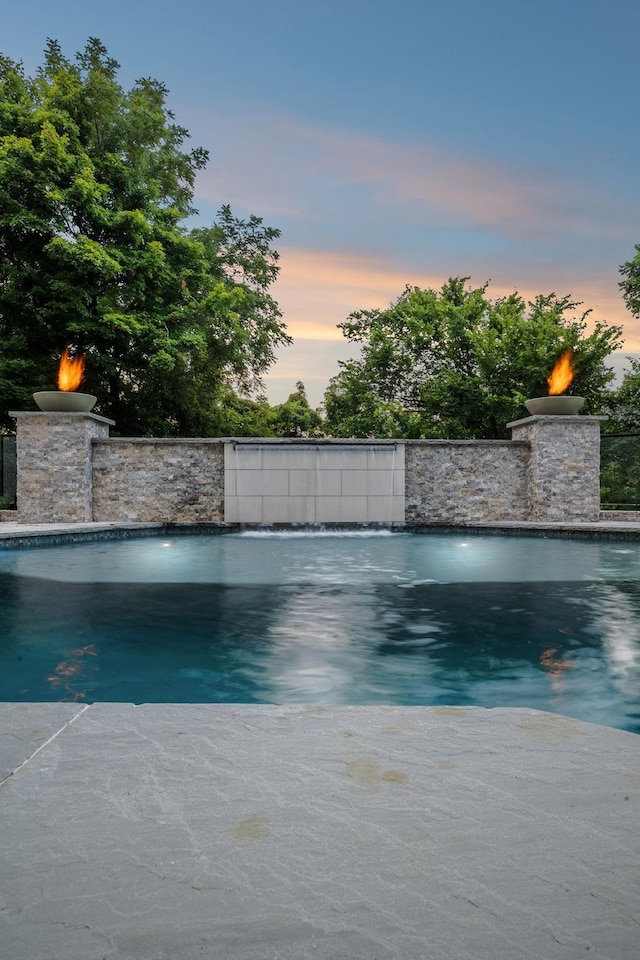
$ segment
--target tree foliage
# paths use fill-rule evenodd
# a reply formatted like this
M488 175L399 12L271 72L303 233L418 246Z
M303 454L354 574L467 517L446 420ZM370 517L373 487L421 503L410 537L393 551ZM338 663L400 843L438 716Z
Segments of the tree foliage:
M604 425L605 433L640 433L640 359L636 357L628 357L629 369L624 371L623 379L617 389L610 391L606 396L603 409L608 418Z
M322 416L309 405L303 382L297 382L295 391L291 393L284 403L271 406L263 394L254 399L239 396L231 389L219 398L220 416L227 428L218 435L269 437L315 437L324 436Z
M48 41L43 65L34 77L26 76L20 64L0 56L0 413L4 419L9 408L29 408L33 390L53 388L58 358L67 344L87 355L86 391L98 395L97 411L114 419L121 434L225 434L224 401L232 387L254 387L274 358L275 347L289 341L277 304L267 291L278 273L277 253L271 248L280 231L264 226L260 218L238 219L226 205L212 226L188 230L196 174L209 160L205 149L187 149L188 131L177 124L167 105L167 90L160 82L143 77L128 91L118 83L118 65L99 40L91 39L72 62L65 57L56 41Z
M640 506L640 435L636 433L619 435L603 434L601 445L601 470L600 475L601 503L610 508L637 510Z
M294 392L290 394L285 402L272 408L270 426L274 436L289 437L314 437L323 436L323 421L321 415L310 406L303 383L298 381Z
M325 397L328 431L338 436L497 438L507 436L506 423L527 415L524 401L548 393L546 380L556 359L567 347L573 351L577 374L570 392L586 397L585 412L597 412L601 394L613 376L603 361L621 342L621 328L596 321L591 334L586 334L588 311L576 314L579 305L568 298L542 294L528 304L516 293L490 300L486 287L468 288L468 278L450 278L439 291L410 287L386 310L355 311L341 327L348 340L361 345L361 356L345 363L330 384Z
M622 264L620 268L620 272L623 278L619 285L622 290L627 307L634 317L640 317L640 244L635 246L635 255L633 259Z

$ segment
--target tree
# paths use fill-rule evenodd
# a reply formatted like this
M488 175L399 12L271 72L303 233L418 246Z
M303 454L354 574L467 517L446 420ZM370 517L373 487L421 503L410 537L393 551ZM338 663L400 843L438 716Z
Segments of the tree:
M525 399L547 394L546 380L556 359L567 348L573 352L577 372L571 392L586 397L585 412L596 412L603 389L613 376L603 361L621 343L621 328L597 322L591 334L585 334L588 311L574 316L579 305L568 297L540 296L528 304L516 293L490 301L486 287L466 288L467 278L450 278L440 291L410 287L386 310L355 311L341 327L346 338L361 345L361 357L341 364L343 370L331 381L325 397L328 431L338 436L498 438L507 436L506 423L526 415Z
M603 409L608 418L605 427L607 433L623 433L627 432L640 433L640 358L626 357L631 368L624 371L623 378L618 388L609 392L606 397Z
M322 419L319 413L310 406L303 383L298 381L294 392L290 394L285 402L272 408L271 413L271 429L274 436L285 437L314 437L323 436L322 427Z
M622 381L618 387L607 394L603 408L608 419L603 425L603 434L601 448L601 499L603 504L635 510L640 502L640 387L640 358L626 357L630 368L625 370ZM620 272L623 278L619 285L628 308L634 317L640 317L640 245L636 245L634 258L620 266Z
M640 245L635 245L635 257L621 265L620 272L623 278L619 285L622 290L627 307L634 317L640 317Z
M159 81L143 78L126 92L117 81L118 65L99 40L91 39L71 63L54 40L48 42L43 66L33 78L25 76L22 65L0 56L0 413L5 424L8 408L31 406L33 390L53 387L58 358L67 344L87 355L86 390L98 395L98 411L116 420L116 429L125 434L186 435L225 432L220 403L231 387L254 388L274 358L275 347L289 342L278 306L267 291L278 273L277 253L271 248L280 231L263 226L261 218L237 219L225 205L212 227L187 230L184 222L196 212L192 205L195 177L209 159L203 148L185 149L188 131L175 123L167 104L167 90Z

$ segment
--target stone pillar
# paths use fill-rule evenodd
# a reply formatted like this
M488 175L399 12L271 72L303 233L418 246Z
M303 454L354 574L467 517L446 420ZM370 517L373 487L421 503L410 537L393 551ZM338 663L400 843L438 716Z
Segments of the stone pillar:
M532 521L598 521L600 508L600 422L604 417L580 415L536 415L507 424L512 431L512 440L527 441L530 447L528 479L528 519Z
M17 421L17 518L20 523L84 522L93 520L93 492L92 439L109 437L109 426L115 422L91 413L74 413L10 412Z

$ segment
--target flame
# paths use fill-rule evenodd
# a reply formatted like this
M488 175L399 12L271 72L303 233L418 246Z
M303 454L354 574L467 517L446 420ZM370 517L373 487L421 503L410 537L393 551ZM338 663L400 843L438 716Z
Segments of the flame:
M72 358L69 353L69 348L65 348L60 361L58 373L58 389L65 392L71 392L76 390L82 382L84 376L85 358L83 354Z
M547 379L549 395L558 395L563 393L572 384L575 374L575 370L573 362L573 354L571 349L567 349L561 355L556 362L549 377Z

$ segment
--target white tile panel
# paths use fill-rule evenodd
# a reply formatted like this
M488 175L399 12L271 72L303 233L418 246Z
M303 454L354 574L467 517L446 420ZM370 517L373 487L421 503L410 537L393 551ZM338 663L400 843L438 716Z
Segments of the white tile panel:
M320 470L336 469L351 470L366 469L368 464L368 455L366 447L359 449L340 449L340 447L331 447L327 448L318 448L317 467Z
M224 466L225 472L236 468L237 464L236 460L234 447L232 443L224 443Z
M367 469L358 470L344 469L341 472L341 495L356 496L367 495Z
M319 471L313 470L289 470L289 491L291 495L300 495L313 496L317 495L330 496L339 496L341 492L341 472L337 470L327 470Z
M289 492L289 475L287 470L277 470L264 469L260 470L237 470L237 496L287 496Z
M225 497L225 522L238 523L262 523L262 497Z
M333 523L387 522L404 520L404 500L405 488L404 465L405 454L404 445L372 448L365 444L361 446L289 446L277 445L249 446L225 444L225 519L229 522L264 523Z
M261 469L263 465L262 460L263 455L262 450L253 448L248 449L240 445L236 446L234 450L233 445L229 444L225 446L225 469L228 465L232 468L248 470L251 469L257 470Z
M237 496L237 485L236 481L237 473L236 469L229 469L225 467L224 474L224 496Z
M367 499L367 518L368 522L377 522L381 523L396 522L403 522L405 518L405 508L404 497L386 496L369 496Z
M342 496L340 497L316 497L316 522L367 522L367 496Z
M366 489L367 494L373 496L384 496L391 497L394 492L394 471L388 470L378 470L370 469L367 472Z
M275 444L273 447L262 451L262 467L270 469L293 469L316 470L316 454L315 449L290 447L282 447Z
M378 447L368 450L367 459L367 468L375 470L381 469L398 470L404 470L405 462L405 448L403 444L399 444L395 446L391 445L387 447Z
M262 522L266 524L287 522L294 523L312 523L316 522L315 498L300 496L277 497L265 496L263 499Z

